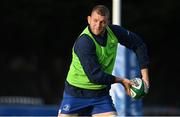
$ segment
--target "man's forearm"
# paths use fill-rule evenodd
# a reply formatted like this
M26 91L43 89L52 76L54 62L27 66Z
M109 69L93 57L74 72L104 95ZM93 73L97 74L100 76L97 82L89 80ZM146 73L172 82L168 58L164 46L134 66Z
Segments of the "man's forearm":
M141 70L142 78L149 88L149 77L148 68L144 68L142 69Z

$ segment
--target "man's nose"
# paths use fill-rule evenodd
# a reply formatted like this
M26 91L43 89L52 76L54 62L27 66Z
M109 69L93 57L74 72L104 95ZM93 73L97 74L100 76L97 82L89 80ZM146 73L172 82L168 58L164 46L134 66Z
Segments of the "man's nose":
M100 26L100 22L97 22L96 26L99 28Z

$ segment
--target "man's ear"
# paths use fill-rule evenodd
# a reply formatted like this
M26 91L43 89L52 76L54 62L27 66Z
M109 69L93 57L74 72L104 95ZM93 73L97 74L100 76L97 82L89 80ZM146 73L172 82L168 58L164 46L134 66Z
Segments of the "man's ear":
M88 25L89 23L90 25L90 22L91 16L87 16Z

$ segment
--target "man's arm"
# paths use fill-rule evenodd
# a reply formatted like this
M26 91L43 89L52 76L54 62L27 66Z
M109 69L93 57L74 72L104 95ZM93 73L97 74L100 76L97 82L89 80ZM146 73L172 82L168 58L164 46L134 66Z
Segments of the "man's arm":
M75 53L78 57L85 72L88 77L89 80L94 83L99 84L109 85L114 83L115 81L115 76L106 73L102 70L97 58L95 45L92 39L91 39L86 35L82 35L75 43L74 47L74 51Z
M113 30L113 31L117 37L119 42L120 43L126 47L134 51L138 59L141 71L142 78L144 81L148 86L149 88L149 76L148 72L149 58L147 52L147 48L145 44L141 38L137 35L136 34L129 31L121 27L116 25L113 25L109 27Z
M149 77L148 68L144 68L142 69L141 70L142 78L143 80L146 84L149 89Z

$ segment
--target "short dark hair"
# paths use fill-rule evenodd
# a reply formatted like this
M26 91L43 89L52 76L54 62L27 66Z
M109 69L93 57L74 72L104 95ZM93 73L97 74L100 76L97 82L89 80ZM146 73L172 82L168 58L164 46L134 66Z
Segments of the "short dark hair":
M110 16L110 12L108 8L104 5L97 5L94 7L93 8L91 13L93 13L95 10L99 15L103 16L107 16L109 20Z

